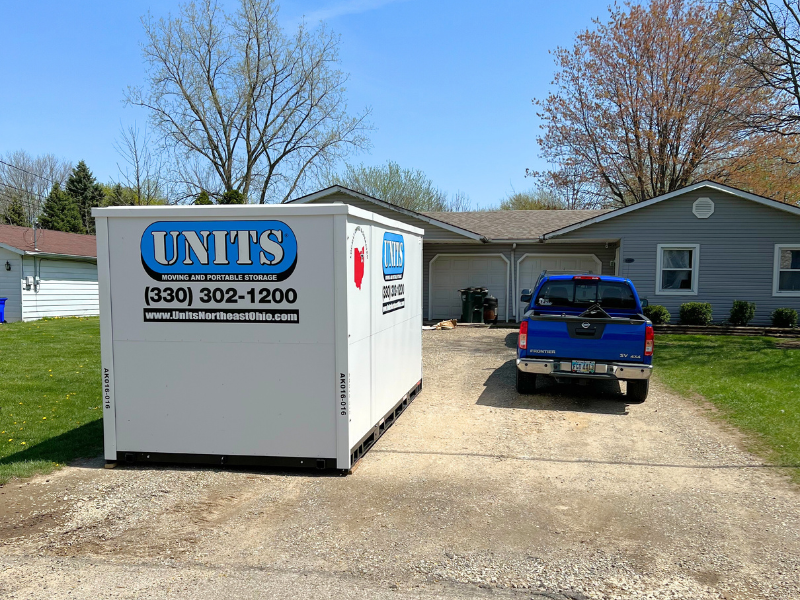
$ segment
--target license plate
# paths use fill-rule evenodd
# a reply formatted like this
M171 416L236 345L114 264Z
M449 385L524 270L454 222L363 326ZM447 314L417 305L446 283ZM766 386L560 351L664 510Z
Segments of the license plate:
M595 373L595 361L580 361L572 360L572 372L577 373L588 373L590 374Z

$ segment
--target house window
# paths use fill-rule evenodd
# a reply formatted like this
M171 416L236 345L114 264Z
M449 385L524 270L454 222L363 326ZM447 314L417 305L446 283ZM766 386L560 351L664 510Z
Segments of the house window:
M687 295L696 295L698 290L699 245L695 244L688 245L657 245L656 294Z
M800 296L800 245L775 245L774 272L773 295Z

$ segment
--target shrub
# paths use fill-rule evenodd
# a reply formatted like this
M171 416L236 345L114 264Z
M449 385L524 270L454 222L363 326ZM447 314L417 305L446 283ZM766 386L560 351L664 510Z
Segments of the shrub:
M680 305L680 323L684 325L696 325L705 326L710 324L712 319L712 307L710 303L691 302Z
M671 316L667 309L661 305L650 305L643 308L643 314L655 325L666 324L670 322Z
M754 318L755 314L756 304L752 302L734 300L732 308L730 312L729 322L734 325L745 326Z
M771 315L772 325L775 327L788 328L797 326L798 320L798 314L796 310L791 308L777 308Z

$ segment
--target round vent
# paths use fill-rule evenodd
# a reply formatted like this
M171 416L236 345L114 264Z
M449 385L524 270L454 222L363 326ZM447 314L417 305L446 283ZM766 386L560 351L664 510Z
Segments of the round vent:
M713 201L709 198L698 198L693 205L693 213L697 218L704 219L709 218L713 214L715 206Z

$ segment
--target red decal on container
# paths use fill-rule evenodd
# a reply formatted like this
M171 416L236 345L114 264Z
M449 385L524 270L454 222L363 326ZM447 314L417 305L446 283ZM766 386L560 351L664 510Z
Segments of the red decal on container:
M354 278L357 289L361 289L364 273L364 248L359 249L355 247L354 252Z

